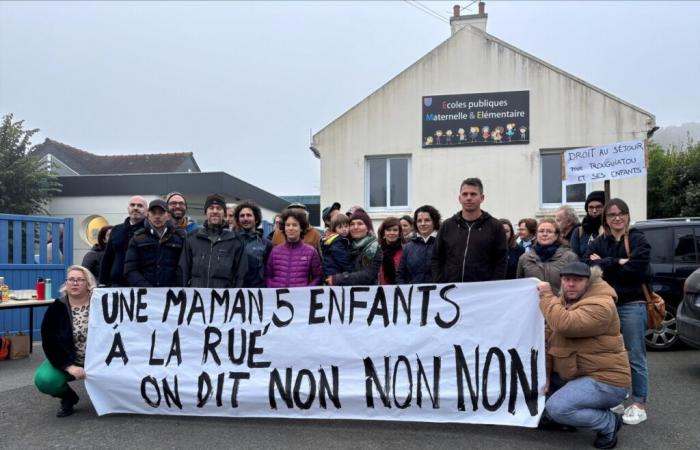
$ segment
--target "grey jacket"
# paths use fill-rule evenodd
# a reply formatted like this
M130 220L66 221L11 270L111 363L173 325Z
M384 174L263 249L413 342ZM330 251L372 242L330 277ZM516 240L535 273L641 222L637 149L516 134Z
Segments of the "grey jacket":
M553 256L548 261L543 262L534 250L525 253L519 258L517 269L517 278L527 278L532 277L544 281L549 282L554 292L559 292L560 286L560 277L559 272L563 267L572 262L578 261L578 256L567 246L563 245L558 248Z
M183 279L183 287L225 288L242 287L248 268L244 242L234 233L219 227L211 227L205 221L205 225L188 236L179 261L179 266Z

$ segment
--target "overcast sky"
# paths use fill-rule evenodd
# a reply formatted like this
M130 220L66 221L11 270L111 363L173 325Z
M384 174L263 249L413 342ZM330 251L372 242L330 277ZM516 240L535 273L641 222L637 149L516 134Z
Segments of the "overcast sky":
M66 2L34 3L1 1L0 6L0 114L12 113L29 127L42 129L34 138L35 145L47 137L98 154L175 152L191 150L203 171L223 171L277 194L319 194L319 162L308 149L312 129L315 133L449 37L448 18L455 2L421 2L442 17L443 21L406 2L223 2L201 3L173 2ZM660 126L700 121L700 45L700 2L488 2L488 32L625 100L655 114Z

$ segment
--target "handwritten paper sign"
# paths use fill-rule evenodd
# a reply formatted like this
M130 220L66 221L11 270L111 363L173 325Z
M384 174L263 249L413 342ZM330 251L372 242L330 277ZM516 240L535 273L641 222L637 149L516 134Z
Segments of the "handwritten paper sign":
M316 418L481 423L536 427L544 405L544 323L538 305L535 279L461 284L275 289L95 289L91 302L86 361L86 387L98 414L119 413L258 417Z
M565 168L565 184L573 184L604 180L613 180L646 175L645 150L643 141L628 141L607 145L567 150L563 153Z

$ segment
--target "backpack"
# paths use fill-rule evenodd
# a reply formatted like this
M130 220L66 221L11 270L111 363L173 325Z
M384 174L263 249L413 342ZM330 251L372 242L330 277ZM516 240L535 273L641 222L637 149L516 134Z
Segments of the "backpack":
M7 359L8 359L10 351L10 339L7 337L0 337L0 361Z

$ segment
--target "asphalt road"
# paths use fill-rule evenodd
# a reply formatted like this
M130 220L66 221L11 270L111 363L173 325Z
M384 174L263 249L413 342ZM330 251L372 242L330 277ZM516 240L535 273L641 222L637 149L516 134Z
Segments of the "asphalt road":
M71 448L189 448L302 449L311 448L338 449L353 448L422 449L429 448L514 449L531 449L592 448L593 432L558 432L512 427L404 422L203 418L127 415L97 416L81 383L73 383L82 399L74 416L62 419L55 418L58 401L38 392L32 384L33 372L44 358L40 347L36 347L30 359L0 362L0 449ZM620 433L618 449L700 449L700 350L681 349L675 351L649 354L651 377L649 412L649 420L638 426L624 426Z

